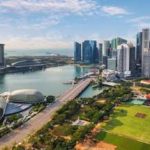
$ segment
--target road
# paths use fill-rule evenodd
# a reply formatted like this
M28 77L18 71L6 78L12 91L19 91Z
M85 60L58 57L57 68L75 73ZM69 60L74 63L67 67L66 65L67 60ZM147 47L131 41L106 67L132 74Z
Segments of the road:
M35 116L25 123L20 127L14 130L13 130L9 133L1 138L0 139L0 149L7 147L11 148L15 143L19 143L25 141L23 140L27 140L29 136L34 134L34 133L40 129L47 123L51 120L55 112L58 110L66 103L70 100L72 100L76 98L80 93L82 91L89 85L92 80L93 79L88 78L88 79L80 81L79 83L72 88L70 89L61 96L59 98L56 102L51 105L50 105L44 110Z

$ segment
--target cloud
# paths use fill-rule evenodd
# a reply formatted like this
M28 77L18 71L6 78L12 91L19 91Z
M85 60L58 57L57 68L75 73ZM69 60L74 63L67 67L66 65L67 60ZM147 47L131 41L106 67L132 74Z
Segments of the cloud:
M75 39L75 36L81 33L75 33L75 35L72 35L71 31L64 28L67 24L72 25L68 20L67 16L72 16L81 17L84 19L90 20L89 16L95 16L98 18L103 14L120 17L119 16L128 14L127 10L119 7L113 6L101 6L99 2L95 0L0 0L0 34L1 32L0 40L6 44L6 49L20 49L21 46L23 50L24 49L28 49L33 48L31 49L48 48L67 48L72 47L72 44ZM84 39L91 38L100 39L99 35L94 35L94 33L88 37L85 32ZM79 35L77 39L80 39ZM63 24L60 23L63 21Z
M112 6L102 6L101 10L108 15L115 16L126 15L130 13L125 9L120 7Z
M2 0L0 3L0 7L2 12L6 11L7 12L12 11L17 13L24 12L53 12L60 12L73 13L82 14L87 12L91 12L96 7L96 3L94 1L90 0Z
M133 24L135 26L139 28L140 29L145 28L149 28L150 26L150 16L143 16L139 17L136 17L129 20L128 22Z
M52 27L60 23L63 18L70 15L85 16L90 16L95 14L97 9L97 4L95 1L91 0L1 0L0 3L0 26L5 28L5 25L9 25L16 26L13 28L19 28L24 30L31 29L35 30L38 29L38 30Z

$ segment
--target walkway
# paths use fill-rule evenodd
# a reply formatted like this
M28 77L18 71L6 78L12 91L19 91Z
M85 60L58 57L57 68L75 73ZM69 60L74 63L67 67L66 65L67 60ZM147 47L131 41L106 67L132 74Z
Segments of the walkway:
M90 84L93 79L88 78L86 79L81 81L76 85L72 88L67 91L60 97L59 98L54 104L47 106L47 108L43 111L38 114L25 123L20 127L14 130L1 138L0 139L0 149L4 148L5 147L12 147L15 143L19 143L24 141L22 140L26 140L29 136L33 134L40 129L47 123L51 120L55 112L58 110L66 103L70 100L72 100L78 96L81 92L82 91Z

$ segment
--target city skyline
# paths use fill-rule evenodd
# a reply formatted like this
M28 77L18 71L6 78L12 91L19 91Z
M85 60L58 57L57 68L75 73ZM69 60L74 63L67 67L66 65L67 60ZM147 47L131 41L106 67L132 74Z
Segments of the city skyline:
M14 0L16 1L8 0L2 0L0 3L0 31L1 35L0 38L0 42L6 44L6 49L40 49L40 48L73 50L73 41L82 41L86 39L93 40L97 40L98 42L102 42L102 40L109 40L115 37L121 37L129 40L130 41L135 42L137 32L146 27L150 27L149 7L148 3L144 0L141 4L139 0L128 1L106 0L97 1L99 0L56 0L58 1L50 0L37 0L39 1L32 0L28 1L24 0Z

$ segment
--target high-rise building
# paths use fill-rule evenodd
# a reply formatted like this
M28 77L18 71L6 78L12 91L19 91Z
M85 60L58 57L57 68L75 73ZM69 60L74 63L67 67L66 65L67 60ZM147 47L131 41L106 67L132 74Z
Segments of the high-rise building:
M134 45L130 42L129 44L128 42L129 50L129 69L131 73L131 76L135 76L136 74L136 61L135 57L136 59L135 49Z
M4 44L0 44L0 68L4 67L5 65L4 51Z
M99 55L97 46L97 42L96 41L92 41L91 39L91 41L87 40L83 42L82 45L82 59L83 63L90 64L94 63L98 63L99 61Z
M90 44L92 49L92 55L93 53L92 60L93 58L92 63L98 64L96 63L99 63L99 51L97 47L97 42L92 40L91 42L90 40Z
M103 56L106 56L111 57L111 46L110 41L106 40L105 40L103 44Z
M75 63L77 63L81 62L81 44L77 42L75 42L74 45L74 59Z
M126 40L122 38L118 37L111 40L112 56L115 57L117 56L117 47L122 44L127 44L127 40Z
M89 41L84 41L82 44L82 62L88 64L92 63L92 49Z
M117 50L117 47L122 44L127 44L127 40L126 40L122 38L118 37L113 39L112 38L111 44L112 50Z
M99 63L102 64L103 60L103 52L102 54L103 44L101 43L99 43Z
M130 67L129 60L130 55L129 46L126 44L122 44L118 46L117 51L117 70L123 78L124 77L130 76L130 72L129 68L130 70L129 65Z
M136 74L139 76L141 76L142 60L142 32L139 32L136 37Z
M103 56L103 64L105 67L105 69L108 69L108 57L107 56Z
M117 65L116 67L117 62L116 57L112 57L114 58L108 58L107 63L107 69L116 71L117 67L116 69Z
M136 63L140 65L141 67L142 59L142 32L140 32L137 34L136 43Z
M145 77L150 77L150 29L146 28L148 29L143 29L142 32L142 75Z

